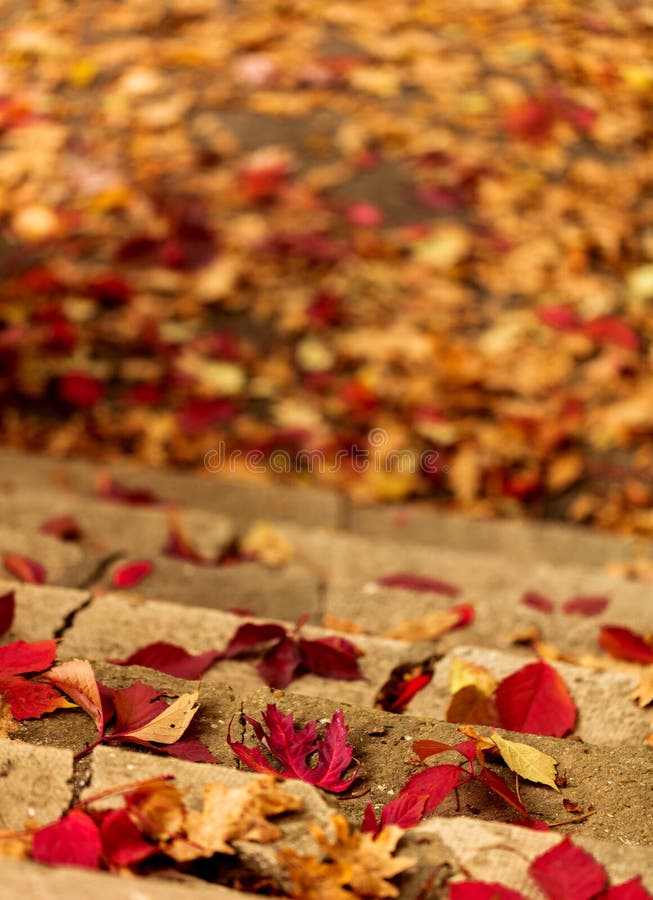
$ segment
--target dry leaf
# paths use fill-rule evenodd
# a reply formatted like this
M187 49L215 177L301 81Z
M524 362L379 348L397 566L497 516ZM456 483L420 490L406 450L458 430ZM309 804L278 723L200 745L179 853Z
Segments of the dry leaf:
M557 762L554 758L531 746L520 742L515 742L501 737L498 733L493 733L491 738L508 767L522 778L549 786L555 790L560 791L555 782Z
M442 611L436 610L418 619L407 620L389 632L382 633L381 636L406 641L413 642L434 640L456 626L460 620L460 615L457 611L446 610Z
M497 684L496 680L486 668L474 663L455 657L451 659L449 674L449 691L453 695L463 688L471 685L477 688L479 692L488 697L492 695L496 688Z
M260 521L253 524L241 540L240 545L241 552L246 556L250 556L272 567L280 567L290 562L294 554L294 547L270 522Z
M129 736L143 740L164 744L172 744L179 740L185 731L199 708L199 688L190 693L183 694L156 717L140 728L132 731L124 732L125 737Z
M653 702L653 666L649 666L641 674L637 687L630 695L630 699L634 700L639 708L644 708Z
M399 897L399 890L387 880L414 865L416 861L413 857L392 857L398 842L404 832L396 825L386 826L376 837L357 831L352 831L344 817L336 814L331 819L336 837L332 844L322 829L315 825L310 828L312 834L322 852L322 859L312 856L302 856L291 848L283 848L279 853L279 859L287 869L296 888L292 896L300 897L304 900L346 900L354 896L376 898Z

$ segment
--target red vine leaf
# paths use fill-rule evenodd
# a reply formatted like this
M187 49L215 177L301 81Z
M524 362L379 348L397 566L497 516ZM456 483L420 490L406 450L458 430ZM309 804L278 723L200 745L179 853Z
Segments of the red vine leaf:
M33 834L32 855L34 860L51 865L68 865L94 869L99 868L102 851L102 843L98 827L91 817L81 810L75 809L56 822L38 830Z
M568 614L576 614L586 616L591 616L600 615L606 609L610 602L608 597L602 596L580 596L571 598L564 603L563 608L564 612Z
M591 900L606 886L607 876L605 870L588 852L572 844L571 839L567 836L564 840L535 859L529 867L529 874L550 900Z
M441 594L446 596L455 597L460 594L460 589L451 584L441 580L423 576L407 573L400 572L389 575L377 579L377 584L383 587L395 588L420 592L428 592Z
M220 655L218 651L208 650L203 653L195 655L188 653L182 646L160 641L143 646L125 659L107 659L111 664L126 666L137 665L156 670L177 677L189 680L198 680Z
M7 571L21 581L29 584L40 585L46 583L46 572L44 567L33 560L15 553L6 553L3 557L3 565Z
M125 564L114 571L111 577L111 585L117 589L124 589L134 587L150 575L153 570L153 563L148 560L136 560Z
M509 730L527 733L561 737L570 731L574 726L576 718L576 708L563 680L553 667L544 662L540 661L528 665L504 679L497 687L495 698L501 726Z
M653 649L642 637L626 627L614 626L602 626L599 638L599 645L612 656L618 659L647 665L653 662Z

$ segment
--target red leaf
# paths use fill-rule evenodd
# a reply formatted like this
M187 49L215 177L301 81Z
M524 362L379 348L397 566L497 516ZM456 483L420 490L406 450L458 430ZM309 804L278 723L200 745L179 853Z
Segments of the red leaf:
M346 218L353 224L357 226L372 228L380 226L383 222L385 217L380 208L374 204L363 202L355 202L348 205L345 210Z
M292 680L302 661L301 653L297 644L292 638L286 635L271 648L267 652L257 667L257 672L268 686L277 689L284 689Z
M246 721L251 725L259 741L283 765L281 771L270 764L260 750L232 741L229 732L227 738L230 747L240 760L255 771L304 781L331 792L340 793L346 790L358 775L358 766L351 777L343 779L344 772L352 762L353 748L346 743L348 730L341 710L336 710L331 721L327 726L323 740L317 737L317 722L309 722L301 729L295 730L293 713L284 716L274 704L269 704L261 717L268 729L267 734L260 723L245 715ZM308 759L317 752L317 763L314 768L309 768Z
M616 626L602 626L599 638L599 645L614 658L647 665L653 662L653 650L643 638L628 628Z
M425 672L417 675L400 683L394 696L391 703L384 707L387 711L401 713L416 694L426 687L432 680L433 676L433 672Z
M61 515L48 519L41 525L40 529L43 533L64 541L72 541L79 540L82 535L81 529L75 518L71 515Z
M147 747L151 750L158 753L172 756L184 760L193 762L216 763L220 763L220 760L216 758L205 744L199 739L195 737L184 737L177 741L171 744L166 744L154 743L129 737L127 741Z
M511 806L518 811L524 816L528 815L527 810L521 802L516 794L502 778L492 771L484 766L482 766L480 771L476 778L488 787L491 791L499 796L503 799Z
M38 642L17 641L0 647L0 673L7 675L15 675L43 671L51 666L56 656L56 640L46 640Z
M406 793L402 791L399 796L385 805L381 813L380 822L380 828L393 824L405 829L411 828L422 820L424 816L428 795L420 793Z
M113 692L97 682L92 668L87 660L72 659L56 667L42 676L65 693L92 718L101 737L103 736L106 725L114 715Z
M554 604L550 599L543 595L533 591L529 591L524 593L521 599L521 603L540 612L551 614L554 610Z
M109 867L123 867L133 865L158 852L158 847L144 839L140 830L134 823L125 809L109 810L102 821L100 827L100 834L104 859Z
M580 596L571 598L564 603L563 608L564 612L568 614L575 614L587 616L593 616L601 614L607 607L609 603L609 598L602 596Z
M44 567L38 563L26 557L12 553L6 553L3 557L3 564L6 570L21 581L26 583L38 585L44 584L46 580L46 573Z
M636 876L628 881L610 888L604 893L600 895L601 900L651 900L651 895L642 884L641 880L641 876Z
M360 670L356 657L360 655L358 649L344 638L332 637L327 637L317 640L306 640L300 637L299 644L302 664L311 672L322 677L343 680L362 680L366 678Z
M588 337L598 343L613 343L624 348L635 352L640 349L640 338L632 328L624 322L612 316L600 316L586 323L583 327L583 333Z
M458 613L459 618L457 623L453 627L454 630L460 628L467 627L472 624L475 618L475 608L473 604L460 604L451 607L450 612L454 612Z
M459 784L463 773L458 765L442 764L436 766L432 766L411 776L401 790L400 796L411 795L426 796L426 801L422 815L427 815L434 811Z
M111 577L111 583L114 588L121 589L134 587L150 575L153 569L153 563L148 560L136 560L125 564L114 571Z
M554 306L540 307L536 310L536 314L542 323L556 329L567 331L574 331L578 329L582 326L582 320L572 308L562 305Z
M92 407L100 400L104 393L104 385L100 380L85 372L70 372L59 379L58 393L62 400L72 406L87 409Z
M0 637L9 631L13 623L15 612L15 592L12 590L0 596Z
M380 586L410 590L418 592L431 592L453 597L460 595L460 590L456 587L446 582L428 577L399 572L379 578L377 582Z
M587 851L573 845L567 836L563 841L534 860L529 867L529 874L547 896L553 900L591 900L604 888L607 878L605 870Z
M547 99L530 98L509 110L504 119L505 128L513 136L536 143L544 142L550 137L556 118L556 109L553 103Z
M497 883L473 882L457 882L449 884L449 900L525 900L524 895L518 892Z
M9 705L13 717L17 720L39 718L45 714L69 705L63 696L53 687L47 684L29 681L21 677L13 677L9 686L5 693L5 700ZM0 679L0 690L3 683Z
M32 857L36 861L52 865L69 865L95 869L99 868L102 849L99 829L91 817L81 810L73 810L57 822L36 831L33 836Z
M379 827L375 816L373 807L371 803L368 803L365 809L361 825L361 831L364 833L370 833L377 834L379 830Z
M463 755L471 762L476 756L476 744L472 741L467 741L454 745L450 745L440 742L426 739L413 742L412 748L422 763L428 757L449 751L455 751Z
M116 715L116 723L114 732L110 737L114 739L128 732L137 731L166 709L167 705L160 692L138 680L132 685L126 688L113 691L113 699Z
M183 534L183 530L177 513L175 511L170 514L170 524L169 531L165 546L162 551L164 555L201 565L207 562L192 546Z
M157 504L160 502L158 497L148 489L144 488L131 488L123 485L105 473L100 473L97 478L97 485L96 490L98 495L104 499L117 501L131 505L148 505Z
M501 681L496 690L495 698L501 726L509 730L527 733L561 737L573 728L576 718L576 708L561 677L549 664L540 661L526 666Z
M230 659L240 656L273 640L285 637L287 631L283 626L271 623L267 624L246 623L238 628L220 655L224 659Z
M208 650L201 654L194 655L187 652L183 647L165 642L154 642L139 649L123 660L113 659L106 660L112 664L126 666L137 665L157 670L173 676L190 680L198 680L213 663L219 655L218 651Z

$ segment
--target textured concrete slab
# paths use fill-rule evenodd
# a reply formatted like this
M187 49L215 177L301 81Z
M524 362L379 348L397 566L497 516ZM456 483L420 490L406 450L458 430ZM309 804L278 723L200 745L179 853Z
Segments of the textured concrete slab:
M95 900L238 900L254 897L253 894L231 890L221 886L199 882L183 884L170 879L156 878L133 878L69 867L52 868L29 862L2 860L2 900L76 900L76 898L91 897Z
M428 895L439 898L448 896L448 881L473 880L499 883L519 892L529 900L542 900L543 895L528 874L528 868L533 859L558 844L563 839L559 832L542 833L504 824L480 821L471 817L450 819L435 817L407 832L400 846L401 852L418 858L418 864L398 879L402 897L417 897L434 872L441 872L440 881L433 885L434 893ZM619 884L640 874L649 891L653 885L653 851L649 848L630 846L587 838L580 830L572 836L574 843L583 847L605 866L612 884Z
M15 577L1 562L5 554L15 554L32 560L44 567L46 575L46 583L74 587L81 585L98 566L99 560L82 552L80 548L43 535L19 531L10 524L0 524L0 575L6 579Z
M98 466L82 460L68 460L18 453L3 448L0 452L0 485L32 490L36 487L65 486L84 495L95 493L97 472L108 472L122 484L133 487L147 487L161 499L227 516L242 527L262 517L293 520L308 526L335 527L344 517L345 499L333 492L313 487L237 480L220 469L214 456L211 471L182 473L169 470L154 470L126 463Z
M638 675L615 672L599 672L577 666L557 662L552 664L562 677L578 709L578 721L573 733L587 742L609 746L640 745L653 729L653 719L650 709L640 709L630 697L638 682ZM433 681L413 699L407 710L411 715L425 715L444 719L451 697L449 690L449 672L452 658L458 658L485 667L498 681L535 660L534 654L499 651L485 648L458 646L435 664Z
M295 621L306 613L313 622L321 621L322 611L320 583L315 576L301 565L291 564L281 569L271 568L254 561L222 566L206 566L189 563L176 559L158 556L151 558L154 566L151 573L134 588L140 596L173 602L178 605L201 607L217 610L239 609L264 617L275 617ZM98 584L109 589L113 570L126 562L121 559Z
M15 740L0 739L0 829L21 830L28 825L45 825L61 816L69 806L72 796L73 755L69 750L43 746L35 746Z
M502 735L538 748L558 761L558 771L568 782L558 793L544 786L521 782L522 801L532 814L549 822L558 822L571 818L562 803L565 798L586 809L593 805L596 813L580 825L560 826L559 833L576 833L612 841L649 845L653 843L653 808L649 802L653 785L653 756L648 748L600 747L576 741L532 736L500 731ZM359 824L368 801L378 810L395 796L415 769L412 745L415 740L428 739L450 743L461 739L456 726L430 719L392 714L339 704L343 709L355 755L362 765L360 779L341 800L342 813ZM268 703L273 702L286 713L293 710L298 726L312 719L322 723L332 718L334 702L287 693L261 690L244 698L242 709L247 715L258 719ZM482 820L513 822L516 817L515 811L480 785L470 784L462 791L459 810L452 795L437 809L438 815L453 816L472 811ZM512 782L512 777L505 766L491 764L494 769ZM246 742L255 743L251 728L246 726ZM480 733L489 734L491 729L478 727ZM456 760L438 757L438 762L451 762Z
M66 634L59 648L59 657L89 656L94 659L125 658L145 644L161 640L179 644L194 653L223 648L239 626L243 624L243 619L226 613L192 607L184 607L117 594L98 597L76 617L74 624ZM295 693L326 697L371 707L377 692L396 666L425 656L425 648L401 642L370 638L362 635L353 640L363 654L358 661L366 680L344 682L307 674L293 681L292 688ZM246 659L217 661L205 675L203 681L207 685L217 682L227 682L237 694L253 690L263 685L255 667L260 657ZM301 632L309 639L317 638L334 632L308 626ZM111 621L111 628L107 629L106 622Z
M433 547L494 553L517 559L601 568L609 560L626 560L640 555L653 556L653 542L640 537L615 534L550 522L481 518L477 519L440 510L434 504L352 505L349 510L348 527L354 533L405 542L423 543Z
M628 625L640 632L653 631L653 606L648 585L609 576L599 569L581 568L526 561L517 556L508 560L496 556L337 534L325 530L306 533L289 525L281 530L298 548L297 555L311 563L329 567L325 611L327 616L348 620L373 633L391 632L407 620L418 619L434 610L446 609L459 602L473 603L477 617L470 627L449 633L442 638L441 645L445 649L458 643L508 647L510 633L536 627L544 640L555 642L564 652L597 651L597 635L602 624ZM438 579L458 589L460 593L454 598L437 593L385 587L378 584L378 579L397 573L406 573ZM561 607L564 601L578 595L607 596L610 602L602 615L590 617L564 614ZM536 591L550 597L556 603L556 612L550 616L522 604L521 599L525 591Z
M38 533L45 522L60 516L72 516L82 532L78 543L84 550L107 555L112 552L135 553L147 556L161 553L167 543L170 527L170 512L166 506L135 506L80 496L69 491L41 490L22 490L0 494L0 523L8 527ZM229 519L203 510L179 509L177 515L182 532L196 551L207 559L216 559L233 537L233 528Z
M11 581L0 580L0 596L13 589L16 603L14 621L11 628L2 638L2 643L17 640L33 641L51 638L65 627L68 618L91 597L87 592L67 588L48 586L35 586Z

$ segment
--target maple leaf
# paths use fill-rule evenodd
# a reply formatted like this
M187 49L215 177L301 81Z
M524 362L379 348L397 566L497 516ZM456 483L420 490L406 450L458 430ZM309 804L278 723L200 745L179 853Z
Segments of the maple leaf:
M111 580L111 586L117 589L122 589L134 587L150 575L153 570L153 563L148 560L134 560L119 567L112 573Z
M258 748L249 748L243 743L232 741L229 728L227 740L232 750L244 764L257 772L301 780L331 792L340 793L348 789L358 775L358 764L350 778L343 778L353 759L353 747L346 743L348 729L341 710L337 710L326 727L323 740L318 738L316 721L309 722L299 730L295 730L293 713L284 716L274 704L269 704L262 714L263 721L268 729L267 734L259 722L248 716L243 716L253 729L258 741L283 765L281 770L271 765ZM310 768L307 762L317 753L316 763Z
M187 815L184 824L185 840L176 842L167 852L180 861L212 856L215 852L232 855L236 852L230 842L237 840L255 841L261 843L277 840L282 836L282 830L276 825L269 821L267 817L301 809L303 805L300 799L278 787L274 777L264 776L242 787L234 787L218 782L205 786L203 793L203 807L200 812L192 811Z
M605 870L588 852L572 844L570 837L566 837L559 844L537 857L529 867L529 874L547 896L553 900L590 900L598 895L606 885L607 877Z
M576 708L562 679L553 667L542 661L528 665L504 679L497 687L495 698L501 726L509 730L557 737L561 737L573 728L576 718Z
M102 843L98 827L91 817L82 810L75 809L56 822L34 832L32 843L32 856L34 860L52 865L70 865L93 869L99 869L102 851Z
M0 596L0 637L10 630L13 623L15 612L15 592L11 590Z
M143 646L123 660L115 659L106 660L115 665L129 666L136 665L157 670L176 677L191 680L198 680L220 655L218 651L208 650L203 653L195 655L188 653L182 646L161 641Z
M46 583L46 572L43 566L27 557L12 553L5 553L3 557L3 565L8 572L24 583L39 585Z
M639 635L628 628L617 626L603 626L600 632L599 645L614 658L646 665L653 663L653 648Z
M56 654L56 640L46 640L32 643L17 641L0 647L0 690L15 719L39 718L44 714L70 705L60 693L49 685L29 681L23 675L40 672L52 665Z
M309 900L345 900L354 896L374 898L398 897L399 889L388 881L417 862L413 857L394 857L394 852L403 832L401 828L391 825L381 830L376 836L352 830L343 816L333 815L330 820L336 837L332 843L320 828L314 825L309 827L323 857L298 854L293 848L285 847L278 852L278 859L287 870L296 888L291 895Z

